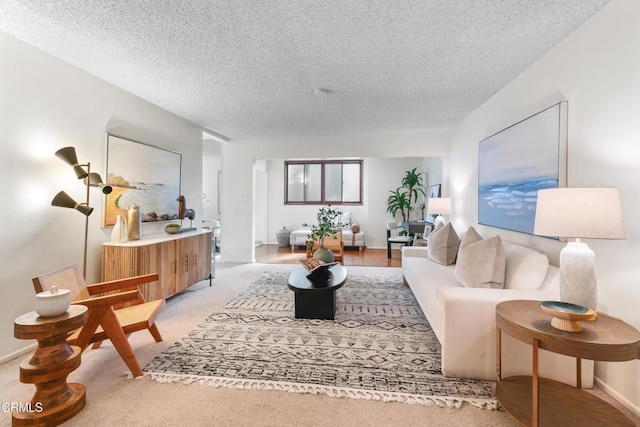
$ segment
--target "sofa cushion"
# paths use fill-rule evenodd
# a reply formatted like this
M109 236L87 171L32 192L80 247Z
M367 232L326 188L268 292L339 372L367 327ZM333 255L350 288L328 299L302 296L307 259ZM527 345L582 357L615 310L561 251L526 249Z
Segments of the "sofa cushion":
M343 212L335 218L335 223L336 225L340 225L342 229L350 229L351 225L351 212Z
M444 226L440 223L432 233L427 237L427 248L429 258L435 262L444 265L450 265L455 263L458 250L459 240L458 236L450 222Z
M531 290L540 289L549 268L549 261L547 256L535 250L515 244L507 242L503 242L506 263L505 280L505 288L510 289L527 289Z
M473 227L469 227L465 235L460 243L455 270L455 276L459 283L466 287L497 288L503 288L505 283L505 267L506 263L504 253L503 245L499 236L495 236L487 239L482 238Z
M351 226L351 230L354 234L359 232L360 231L360 227L358 223L352 223Z

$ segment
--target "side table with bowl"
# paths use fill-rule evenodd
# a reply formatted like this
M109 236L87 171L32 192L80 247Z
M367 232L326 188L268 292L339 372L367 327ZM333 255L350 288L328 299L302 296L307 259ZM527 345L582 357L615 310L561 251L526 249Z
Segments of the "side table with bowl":
M615 362L634 360L640 356L640 332L630 325L613 317L598 312L596 321L583 321L579 332L563 330L564 324L552 320L576 309L558 304L544 304L531 300L512 300L499 303L496 307L496 355L497 381L496 396L505 410L525 425L544 425L617 426L631 426L635 425L623 413L608 403L581 388L581 359ZM513 376L502 379L501 368L501 333L505 333L521 341L532 345L532 374L528 376ZM539 349L576 357L576 387L538 376ZM588 310L584 313L571 313L586 317L592 315Z

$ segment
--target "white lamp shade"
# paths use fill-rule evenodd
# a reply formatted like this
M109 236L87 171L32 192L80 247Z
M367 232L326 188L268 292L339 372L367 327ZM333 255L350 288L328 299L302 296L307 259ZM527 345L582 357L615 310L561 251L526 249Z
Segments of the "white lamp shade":
M427 206L427 213L431 214L448 215L452 213L452 206L450 198L429 198Z
M547 236L581 238L620 239L625 238L622 210L618 188L555 188L555 189L538 190L534 229L534 234Z

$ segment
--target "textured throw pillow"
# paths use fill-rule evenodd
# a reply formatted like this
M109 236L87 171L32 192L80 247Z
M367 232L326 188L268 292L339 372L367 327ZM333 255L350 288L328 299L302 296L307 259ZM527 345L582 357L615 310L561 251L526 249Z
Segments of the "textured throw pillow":
M504 288L505 278L505 259L503 245L499 235L488 239L484 239L470 226L465 235L460 243L455 270L455 276L458 282L466 287L495 288Z
M445 225L439 224L434 231L432 231L427 240L427 249L428 257L435 262L444 265L450 265L456 262L456 255L458 250L459 240L458 236L451 224L449 223Z
M358 223L354 223L352 224L351 225L351 230L354 235L360 231L360 227Z
M340 225L342 229L349 229L351 226L351 212L343 212L342 214L337 216L335 220L335 224L339 224Z

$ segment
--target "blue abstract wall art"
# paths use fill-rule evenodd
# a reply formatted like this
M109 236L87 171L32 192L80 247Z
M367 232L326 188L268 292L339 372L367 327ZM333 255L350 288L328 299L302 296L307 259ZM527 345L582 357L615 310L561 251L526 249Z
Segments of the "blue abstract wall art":
M525 233L533 234L538 189L566 187L566 142L567 102L560 102L479 142L478 189L478 223Z

